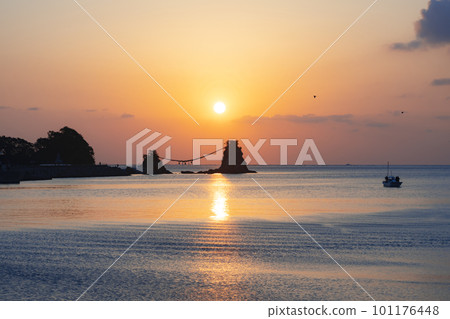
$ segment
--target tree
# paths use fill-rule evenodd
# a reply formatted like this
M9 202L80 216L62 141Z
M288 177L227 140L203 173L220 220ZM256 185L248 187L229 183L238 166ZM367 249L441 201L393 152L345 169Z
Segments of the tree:
M34 148L33 144L23 139L3 136L0 136L0 152L2 155L2 160L9 164L30 164L33 158L34 152Z
M48 138L39 138L35 144L36 152L36 157L39 163L55 163L59 158L63 164L95 164L94 153L93 149L86 141L83 136L73 129L66 126L56 132L54 131L48 131Z

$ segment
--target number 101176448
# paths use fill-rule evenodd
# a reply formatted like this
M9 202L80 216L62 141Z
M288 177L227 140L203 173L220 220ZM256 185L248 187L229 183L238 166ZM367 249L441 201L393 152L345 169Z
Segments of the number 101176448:
M375 316L379 315L383 316L385 315L394 316L392 315L401 316L405 316L410 315L414 316L417 315L419 316L424 315L428 316L433 315L439 315L439 306L413 306L399 305L391 306L393 305L385 306L381 306L373 305L373 315Z

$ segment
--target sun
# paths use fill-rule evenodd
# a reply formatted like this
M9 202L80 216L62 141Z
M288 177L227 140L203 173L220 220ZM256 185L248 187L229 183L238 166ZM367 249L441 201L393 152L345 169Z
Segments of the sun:
M226 109L226 105L222 102L219 102L215 103L214 107L214 111L219 114L220 114L224 113Z

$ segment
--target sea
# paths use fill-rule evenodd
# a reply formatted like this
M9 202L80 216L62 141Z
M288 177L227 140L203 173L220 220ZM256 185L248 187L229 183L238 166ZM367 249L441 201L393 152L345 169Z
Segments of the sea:
M172 175L89 178L72 178L22 182L18 185L0 185L0 300L301 300L450 300L450 166L391 166L394 176L401 176L402 188L384 188L382 184L387 170L384 166L348 166L255 166L256 174L230 175L201 175L179 174L187 166L171 166ZM187 169L202 170L208 168L196 166Z

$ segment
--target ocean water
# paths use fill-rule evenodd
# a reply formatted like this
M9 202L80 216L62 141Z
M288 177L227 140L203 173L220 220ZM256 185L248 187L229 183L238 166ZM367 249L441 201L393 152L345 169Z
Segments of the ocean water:
M255 167L258 173L243 175L179 175L64 179L24 182L19 185L0 185L0 300L75 300L82 295L81 300L368 300L372 297L377 300L450 300L450 166L393 166L393 173L400 176L404 183L400 189L383 188L381 183L386 173L382 166L283 166ZM141 235L139 240L87 291L88 287ZM187 167L172 167L173 172ZM185 191L184 195L173 203Z

